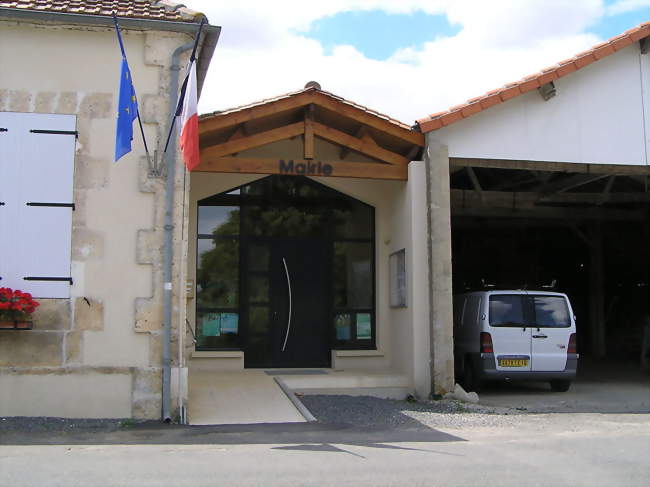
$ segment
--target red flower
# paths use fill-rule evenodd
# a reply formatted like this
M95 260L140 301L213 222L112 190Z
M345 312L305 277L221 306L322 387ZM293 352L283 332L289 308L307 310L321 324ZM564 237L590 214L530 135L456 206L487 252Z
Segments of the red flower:
M30 293L4 287L0 289L0 320L19 321L27 319L40 304L33 299Z

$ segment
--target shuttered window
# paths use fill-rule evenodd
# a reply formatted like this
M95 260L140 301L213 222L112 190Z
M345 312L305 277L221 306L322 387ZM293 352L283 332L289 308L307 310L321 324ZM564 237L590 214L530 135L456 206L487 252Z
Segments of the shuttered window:
M23 290L41 298L69 298L71 280L70 270L74 163L76 116L66 115L0 112L0 286Z

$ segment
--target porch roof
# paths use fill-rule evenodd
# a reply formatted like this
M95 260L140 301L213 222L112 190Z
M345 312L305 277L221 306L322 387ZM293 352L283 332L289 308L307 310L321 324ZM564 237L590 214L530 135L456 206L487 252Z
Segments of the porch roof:
M196 171L219 172L274 173L279 160L236 157L240 152L302 135L304 149L301 160L295 163L308 165L314 163L328 164L334 168L331 175L336 176L387 179L406 179L408 162L420 158L424 144L424 135L417 130L399 121L323 90L314 82L310 82L304 89L247 105L202 115L199 121L199 128L201 151L201 163ZM337 160L322 161L315 146L314 138L322 139L341 148Z

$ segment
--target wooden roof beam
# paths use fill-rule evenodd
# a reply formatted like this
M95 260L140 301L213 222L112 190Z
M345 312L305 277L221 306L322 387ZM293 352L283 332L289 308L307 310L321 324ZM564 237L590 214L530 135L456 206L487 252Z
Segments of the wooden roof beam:
M345 117L422 148L425 146L424 137L422 133L403 127L376 114L356 107L348 103L340 101L325 94L316 92L306 92L273 101L262 103L245 108L202 118L199 123L199 135L203 136L253 120L301 108L309 104L313 104L331 111L341 116Z
M374 114L345 103L336 100L324 94L313 93L313 102L319 106L327 109L340 115L354 120L362 124L367 125L380 131L386 133L420 147L424 147L425 143L423 134L414 130L410 130L399 126Z
M340 154L339 156L341 160L345 159L350 152L352 150L348 147L344 146L340 148ZM355 135L358 139L362 139L366 131L367 126L363 125L356 131Z
M283 174L313 176L348 177L370 179L400 180L405 181L408 176L408 167L380 163L360 162L308 160L294 160L236 157L202 157L201 163L193 172L209 172L255 174Z
M605 174L590 174L575 174L562 179L552 182L533 189L533 191L538 191L544 196L552 195L552 194L565 192L590 183L609 177L611 175Z
M238 126L234 133L228 138L228 141L231 141L243 138L247 135L246 129L244 124L240 124L242 125Z
M371 141L361 139L320 123L314 121L314 131L317 136L340 145L387 163L395 165L407 165L409 161L406 157L380 147L371 138Z
M616 175L650 175L650 166L644 165L629 165L590 163L573 163L549 161L513 160L474 158L464 158L450 157L450 165L452 168L457 167L480 167L500 169L559 172L570 173L578 173Z
M306 107L304 115L304 130L303 139L304 159L315 159L314 138L314 129L313 125L314 121L314 106L315 105L311 104Z
M209 146L201 150L200 155L202 159L223 156L232 154L296 136L303 134L305 129L305 125L303 121L248 136L227 141L223 143Z
M242 124L249 121L292 110L297 109L310 103L311 93L306 93L255 106L230 113L218 114L211 118L206 118L199 121L199 135L201 136L230 127Z

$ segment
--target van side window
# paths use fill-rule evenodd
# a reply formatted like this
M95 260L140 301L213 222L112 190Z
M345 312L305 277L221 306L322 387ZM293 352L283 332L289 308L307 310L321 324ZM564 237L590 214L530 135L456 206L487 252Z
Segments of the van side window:
M489 299L489 325L495 327L527 327L524 313L524 303L521 295L491 295Z
M532 296L534 307L534 322L533 326L539 327L556 328L571 327L571 321L569 311L564 296L538 296Z

